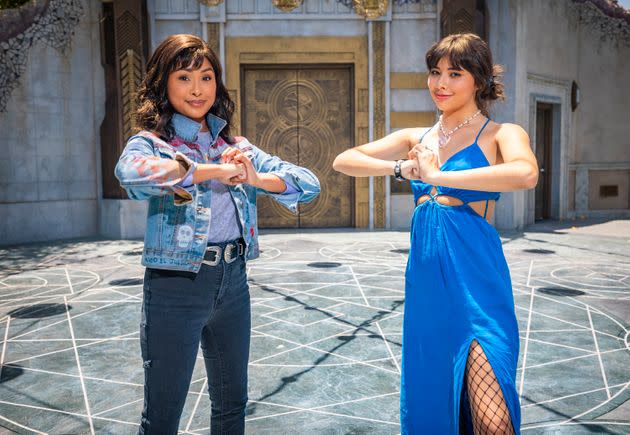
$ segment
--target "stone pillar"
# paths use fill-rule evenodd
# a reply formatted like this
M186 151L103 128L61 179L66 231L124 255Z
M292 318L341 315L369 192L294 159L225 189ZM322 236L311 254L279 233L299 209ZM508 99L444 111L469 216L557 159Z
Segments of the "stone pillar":
M583 166L578 166L576 170L575 193L575 203L576 213L580 214L587 211L589 207L588 206L589 179L588 168Z

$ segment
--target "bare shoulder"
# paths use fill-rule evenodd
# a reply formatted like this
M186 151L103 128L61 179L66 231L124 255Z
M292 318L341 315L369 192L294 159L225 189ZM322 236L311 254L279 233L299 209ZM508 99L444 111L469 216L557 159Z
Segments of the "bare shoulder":
M496 125L495 138L497 142L506 141L511 141L516 140L529 142L529 137L527 133L520 125L511 123L493 123Z
M415 128L405 128L395 131L386 137L385 139L392 143L401 144L406 144L409 149L410 149L417 144L424 133L428 129L424 128L417 127Z
M525 130L520 125L509 123L499 124L495 139L498 145L498 149L503 162L510 162L518 159L522 160L535 161L535 158L532 153L529 136Z
M412 128L406 128L399 131L403 134L408 141L408 143L414 145L419 142L422 135L430 128L418 127Z

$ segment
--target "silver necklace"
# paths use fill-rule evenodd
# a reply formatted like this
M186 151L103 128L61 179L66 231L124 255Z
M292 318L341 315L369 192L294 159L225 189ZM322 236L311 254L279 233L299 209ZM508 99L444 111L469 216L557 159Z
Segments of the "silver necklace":
M472 115L466 119L456 127L452 129L447 131L443 126L442 119L443 115L441 114L438 122L441 135L438 135L438 142L439 148L445 148L452 136L456 131L468 124L476 117L482 112L479 110Z

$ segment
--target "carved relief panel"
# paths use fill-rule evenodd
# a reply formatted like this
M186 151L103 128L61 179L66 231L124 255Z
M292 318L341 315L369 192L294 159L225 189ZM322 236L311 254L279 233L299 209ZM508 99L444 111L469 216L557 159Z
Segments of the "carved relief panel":
M243 121L243 132L250 141L269 153L312 170L320 180L322 189L320 196L310 204L300 206L298 216L294 215L269 198L259 196L259 226L268 228L327 227L353 226L354 183L352 179L333 170L332 163L336 155L353 144L354 123L352 101L352 70L348 67L282 68L243 67L242 81L244 85L242 105Z

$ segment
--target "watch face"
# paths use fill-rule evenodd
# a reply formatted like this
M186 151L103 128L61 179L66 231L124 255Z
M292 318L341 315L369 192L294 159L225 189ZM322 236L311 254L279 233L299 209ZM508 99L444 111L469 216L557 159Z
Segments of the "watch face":
M397 160L395 164L394 173L395 178L399 181L403 181L405 179L402 177L401 170L401 160Z

